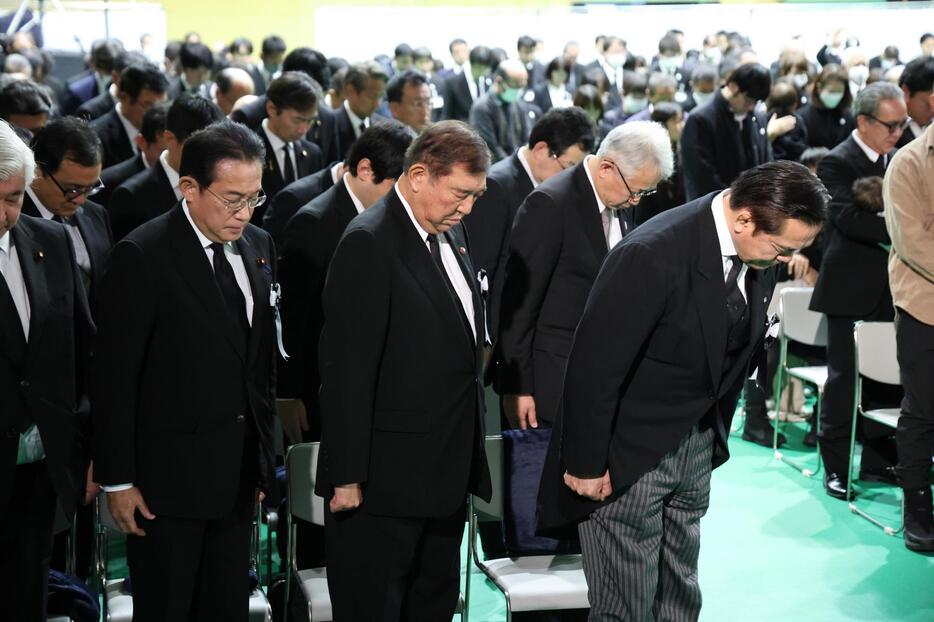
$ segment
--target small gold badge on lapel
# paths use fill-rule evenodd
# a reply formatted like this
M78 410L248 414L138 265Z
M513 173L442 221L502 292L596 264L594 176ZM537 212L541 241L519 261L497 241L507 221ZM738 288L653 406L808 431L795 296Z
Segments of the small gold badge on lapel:
M466 248L462 246L461 245L458 249L461 255L466 255Z
M307 150L303 149L301 152L301 154L303 157L307 157L308 155L308 154Z
M256 260L257 265L262 267L266 265L266 261L264 257L260 256Z
M271 159L269 160L267 160L267 167L266 165L267 170L272 171L274 170L273 163Z
M36 250L34 253L34 260L37 262L42 261L44 258L44 252L41 250Z

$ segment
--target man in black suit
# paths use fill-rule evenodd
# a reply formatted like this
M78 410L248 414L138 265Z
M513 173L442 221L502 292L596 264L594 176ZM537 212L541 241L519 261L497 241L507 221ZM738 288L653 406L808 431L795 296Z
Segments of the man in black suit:
M13 80L0 89L0 118L17 127L34 133L48 122L49 115L52 110L52 102L46 93L33 82L26 80Z
M386 98L393 118L411 128L414 133L420 133L432 120L432 91L428 81L423 74L415 70L408 70L394 76L389 82L386 89Z
M124 51L124 45L117 39L98 39L93 42L87 61L87 70L69 79L66 85L66 94L59 107L62 114L73 114L83 103L108 90L112 80L111 76L115 59Z
M269 35L262 40L260 57L261 63L257 68L262 81L255 82L255 93L258 95L263 95L268 85L280 72L286 52L287 48L285 41L279 35Z
M535 58L536 48L539 46L534 38L526 35L518 37L517 46L518 57L526 69L528 74L528 87L533 88L545 80L545 66Z
M333 256L323 295L325 324L320 341L322 438L316 491L329 501L325 511L328 581L335 619L347 622L381 620L447 620L452 616L458 599L460 572L459 555L467 494L490 498L491 487L484 449L483 400L480 381L485 325L480 295L460 221L483 190L490 158L482 139L463 123L446 121L432 125L416 139L407 153L402 176L393 191L351 222Z
M272 236L277 245L281 243L281 236L288 222L302 207L334 186L347 170L343 162L338 162L292 183L280 190L264 212L262 226Z
M622 90L625 85L624 71L628 70L633 71L635 67L633 57L627 53L627 46L626 41L616 36L603 37L598 35L597 40L602 39L602 52L597 59L584 67L584 72L594 68L602 70L608 81L608 96L605 108L612 108L620 105L622 100Z
M341 158L336 129L336 113L326 106L318 105L316 118L305 138L318 145L326 162L334 162ZM282 71L300 71L310 76L319 87L329 84L330 76L326 57L318 51L305 47L293 49L285 58L282 64ZM230 118L257 131L266 115L266 95L261 95L255 100L232 112ZM318 92L318 101L323 103L323 95Z
M490 86L489 73L495 63L489 48L485 46L476 46L470 50L468 65L460 73L456 73L446 80L444 91L444 109L442 115L444 119L468 122L471 108L476 100L484 95Z
M86 413L78 413L79 397L84 394L83 380L92 325L70 237L62 225L20 215L20 206L35 169L33 154L5 122L0 121L0 166L6 178L0 180L0 390L3 406L0 410L0 429L4 430L0 442L0 532L0 593L4 598L4 618L26 622L44 622L53 523L57 506L70 518L84 497L88 465Z
M101 174L101 180L104 187L95 196L95 201L107 209L112 192L134 175L150 168L157 162L160 155L166 148L164 132L169 104L165 102L159 102L151 107L144 113L140 129L135 139L139 151L138 155L128 160L104 169Z
M172 104L167 113L164 137L166 148L151 167L133 176L112 192L108 205L114 239L119 241L138 226L170 210L182 197L179 185L179 171L183 146L188 137L195 132L223 119L223 113L215 104L197 95L183 94Z
M222 120L187 139L180 167L182 200L172 210L139 228L115 246L103 283L91 389L95 436L93 444L96 476L107 491L109 508L120 529L128 534L127 556L133 582L134 620L226 620L246 622L248 618L250 537L259 488L274 494L273 407L275 396L275 251L269 235L248 223L251 212L262 199L261 178L265 155L260 138L242 125Z
M179 63L182 71L168 86L169 99L174 100L184 93L191 93L211 100L212 83L210 78L214 63L214 58L210 48L201 43L192 43L186 42L181 47L179 54Z
M117 96L118 100L114 108L108 113L91 122L91 127L97 132L103 146L103 166L106 168L132 158L139 150L135 138L141 126L143 115L154 104L166 99L167 81L163 74L153 65L129 65L121 75Z
M856 321L893 321L894 313L887 273L887 252L883 246L891 243L881 214L856 203L852 187L857 178L882 176L908 118L902 90L888 82L878 82L868 86L858 94L853 110L858 128L822 160L818 167L818 175L831 194L829 223L824 235L824 251L820 270L810 308L828 316L827 364L828 376L822 400L820 450L825 470L824 483L827 494L840 499L846 498L849 445L852 426L855 375L854 360L853 327ZM865 438L860 478L885 477L894 456L885 456L883 440ZM863 430L872 437L871 428Z
M305 73L287 70L271 82L267 91L266 114L257 133L263 141L266 148L266 161L263 172L263 188L267 197L273 198L286 185L324 168L325 163L317 146L304 138L314 120L320 90ZM252 214L252 222L258 225L262 223L264 207L260 207Z
M739 66L732 74L727 85L721 88L711 103L695 109L686 120L681 142L687 200L692 200L729 186L744 170L773 159L766 131L767 121L764 115L755 111L757 103L767 98L771 87L771 76L768 69L758 63Z
M527 143L531 128L542 113L538 107L522 99L521 95L528 85L528 74L522 63L517 60L507 60L500 63L494 73L493 82L487 94L477 99L472 106L470 113L470 123L486 141L495 162L509 157L516 149Z
M131 64L149 64L149 60L140 52L133 52L123 51L114 58L111 73L111 82L107 89L82 104L74 111L73 115L91 121L104 115L111 111L119 100L117 96L120 77L124 69Z
M909 118L909 122L896 145L897 148L901 148L922 134L934 115L934 110L931 103L934 84L934 58L927 57L913 59L905 67L898 82L903 92Z
M385 93L388 77L384 69L376 61L368 61L349 66L344 82L344 105L336 111L335 120L340 160L344 159L351 145L367 127L374 123L382 121L386 118L376 112Z
M785 161L765 164L743 173L728 190L714 193L664 213L638 228L608 255L589 296L568 358L562 408L552 438L539 493L539 530L579 526L592 620L696 620L702 603L697 577L699 522L708 507L711 469L727 460L730 422L753 356L761 350L767 327L766 312L779 271L775 263L787 264L794 252L810 244L819 232L826 213L827 192L803 165Z
M520 205L531 192L542 183L564 170L574 167L593 151L595 138L593 123L585 112L578 108L554 108L540 118L532 128L528 144L521 147L511 156L494 164L487 175L487 190L477 201L470 215L463 220L471 241L471 259L478 272L483 271L487 275L489 296L488 323L494 341L497 333L499 293L501 289L502 267L501 256L504 252L508 235Z
M630 226L624 210L638 203L643 195L652 193L660 181L672 175L674 161L668 132L657 124L642 122L617 127L603 140L596 156L590 155L577 166L548 180L527 197L515 216L506 251L495 361L497 367L495 388L502 397L507 424L516 428L552 427L559 408L565 362L589 292L607 252L622 240Z
M38 164L34 181L26 190L22 210L25 215L64 223L71 239L79 274L93 306L107 258L113 243L107 211L100 205L87 199L101 187L101 146L98 137L85 121L72 117L61 117L50 122L34 136L33 147Z

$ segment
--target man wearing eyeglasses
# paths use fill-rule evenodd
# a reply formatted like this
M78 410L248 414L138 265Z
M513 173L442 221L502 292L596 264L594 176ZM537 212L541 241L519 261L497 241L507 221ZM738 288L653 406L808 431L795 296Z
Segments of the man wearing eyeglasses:
M95 471L106 492L110 511L121 530L128 534L127 555L133 583L134 621L213 619L247 622L250 536L258 488L274 494L273 418L276 338L276 257L270 235L249 223L252 212L266 199L260 184L265 154L261 140L245 126L225 120L197 132L186 141L179 169L182 200L166 213L137 228L115 246L101 288L98 334L91 378Z
M624 210L636 204L673 172L673 156L667 130L653 122L635 122L614 128L602 142L596 155L587 156L580 164L540 185L526 198L516 215L506 250L496 361L495 388L502 398L508 424L521 429L552 426L559 405L567 356L590 289L609 250L622 240L629 226Z
M82 279L93 306L104 270L105 262L113 244L108 215L104 208L88 199L101 189L102 152L99 138L85 121L71 117L61 117L50 122L35 135L33 146L38 164L34 181L27 189L23 204L23 214L63 223L73 243L73 248Z
M832 195L829 223L825 230L823 258L810 309L828 315L827 379L822 400L820 450L825 470L824 489L831 498L846 499L849 447L852 424L855 381L853 328L856 321L893 321L894 313L887 272L887 247L891 243L882 213L864 210L854 198L853 182L866 177L882 177L909 120L902 90L891 83L879 82L868 86L858 94L852 108L857 127L848 138L835 148L821 162L816 172ZM863 480L894 482L895 451L888 430L870 423L862 426L863 448L859 477ZM863 385L869 397L897 404L900 395L887 395L883 386L868 381Z

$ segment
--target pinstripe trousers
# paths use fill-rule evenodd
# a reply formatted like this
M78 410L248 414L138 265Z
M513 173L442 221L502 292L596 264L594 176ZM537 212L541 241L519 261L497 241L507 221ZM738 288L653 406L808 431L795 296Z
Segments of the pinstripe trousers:
M646 473L616 500L600 508L579 525L583 556L583 565L589 591L590 622L685 622L698 620L701 604L701 595L697 577L697 567L700 545L700 519L708 509L714 433L710 428L700 432L696 426L681 440L677 448L665 456L656 468Z

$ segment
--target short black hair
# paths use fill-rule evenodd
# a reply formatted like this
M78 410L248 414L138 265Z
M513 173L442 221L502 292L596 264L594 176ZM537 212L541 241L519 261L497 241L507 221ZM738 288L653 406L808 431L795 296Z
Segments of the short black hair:
M184 43L181 47L179 54L179 61L183 69L194 69L203 68L212 69L214 65L214 58L210 49L205 45L201 43Z
M135 64L149 64L150 62L148 58L139 51L123 51L115 57L113 64L113 71L119 74L122 74L123 70L128 67Z
M424 46L421 46L414 49L413 54L413 60L417 61L419 60L432 59L433 57L430 49Z
M168 88L168 82L165 76L155 65L147 63L130 65L124 69L120 76L119 85L119 91L126 94L134 101L139 97L143 90L150 90L158 94L164 94Z
M467 41L462 38L455 38L450 41L448 48L451 53L453 50L454 46L459 45L467 45Z
M307 74L297 71L286 71L271 81L266 93L267 100L280 110L291 109L301 111L310 110L316 106L320 97L320 88Z
M320 52L308 47L300 47L294 49L284 58L282 66L282 71L299 71L303 72L312 78L320 85L329 84L330 78L330 69L328 65L327 58Z
M287 48L285 41L279 35L271 35L263 38L261 49L261 54L263 57L274 54L280 54L285 52Z
M166 128L166 123L169 106L168 102L158 102L147 109L143 116L140 129L140 133L147 142L151 144L157 141L159 134L163 133Z
M672 32L668 32L659 40L658 49L660 54L670 53L679 54L681 53L681 46L676 35Z
M52 101L48 94L38 85L28 80L14 80L0 88L0 118L7 119L9 115L21 115L36 116L50 113L52 106Z
M697 82L710 80L717 84L719 77L717 68L708 63L698 63L693 69L690 77L690 81L696 84Z
M934 34L930 33L931 32L927 32L923 34L922 34L919 41L920 44L924 44L927 39L934 38Z
M481 66L492 67L494 63L492 52L488 46L479 45L472 48L469 53L469 61L472 66Z
M649 77L646 75L638 72L626 70L623 75L623 94L638 93L644 95L648 92Z
M830 153L830 149L823 147L810 147L801 154L798 160L799 163L810 168L812 167L816 169L820 162L826 155Z
M179 57L181 48L183 44L182 41L174 40L167 42L164 50L164 54L165 58L174 63Z
M217 164L224 160L253 161L261 165L265 162L265 148L262 141L254 131L239 123L224 119L193 133L184 144L178 175L192 177L201 187L208 187L213 183Z
M671 119L683 114L683 109L679 104L672 102L660 102L653 105L652 111L650 115L650 120L665 125Z
M761 64L753 63L749 63L740 66L735 69L730 76L728 81L736 84L741 92L748 97L757 101L765 100L769 95L771 87L771 74L769 70Z
M401 43L395 47L394 52L394 57L407 56L413 56L413 48L409 44Z
M102 144L97 134L84 119L73 117L61 117L52 120L35 133L32 144L36 162L44 172L52 174L58 171L63 160L68 159L84 167L92 167L102 164Z
M595 144L595 127L589 116L582 108L574 107L561 107L551 109L539 118L531 130L528 144L531 148L538 143L544 141L553 155L558 158L569 148L576 145L585 153L589 153L593 151Z
M406 152L415 137L415 133L407 126L395 120L388 122L370 125L351 146L345 159L345 163L352 175L356 176L357 167L361 160L368 159L374 174L373 182L377 184L386 179L396 179L401 176Z
M545 79L550 81L552 75L555 71L562 70L569 74L570 72L570 68L567 62L560 56L552 59L545 68Z
M109 72L113 70L113 64L115 59L124 49L122 42L117 39L100 39L93 42L90 54L91 62L95 68L101 71Z
M616 36L607 36L604 38L603 49L604 52L608 51L613 43L620 43L622 47L627 48L627 42L620 37Z
M231 54L239 54L241 49L244 49L246 54L253 55L253 45L249 38L242 37L238 37L233 40L228 48Z
M403 95L404 89L406 85L420 86L428 83L427 78L420 72L411 69L399 74L395 75L388 83L385 93L388 102L401 102Z
M520 50L524 48L536 48L536 40L532 37L527 35L523 35L518 38L517 43L517 50Z
M910 96L921 91L930 91L934 86L934 58L930 57L919 57L906 64L898 82L899 86L907 88Z
M195 132L223 119L223 113L217 105L203 97L190 93L183 93L172 104L168 111L166 119L166 130L170 131L180 143L184 142Z
M388 77L381 65L374 61L366 61L361 63L357 63L350 66L344 81L345 87L349 85L353 87L355 91L360 92L365 90L370 79L376 79L388 82Z
M819 178L813 174L802 164L786 160L779 160L759 165L743 172L730 186L730 206L732 210L749 209L757 232L772 234L779 232L787 219L800 220L811 226L821 226L826 222L830 195Z

